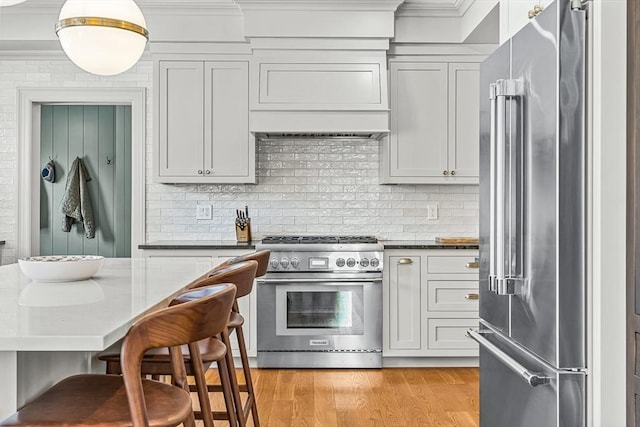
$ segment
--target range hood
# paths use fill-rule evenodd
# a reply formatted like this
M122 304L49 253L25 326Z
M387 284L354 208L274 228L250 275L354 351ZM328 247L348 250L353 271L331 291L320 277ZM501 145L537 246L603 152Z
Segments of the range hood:
M388 133L390 128L387 74L387 54L390 39L394 37L395 12L403 0L234 0L243 12L245 37L249 41L252 52L250 78L250 131L258 136L301 138L327 137L344 138L379 138Z
M308 138L317 137L364 138L379 138L389 132L389 112L387 94L386 64L382 61L378 62L358 63L326 63L312 62L300 63L273 62L260 64L261 75L256 77L256 84L259 88L253 100L250 113L250 130L258 137L285 137Z
M316 138L321 137L358 138L379 138L389 132L389 113L386 62L386 51L380 50L361 52L356 56L353 52L325 51L305 55L273 50L263 54L254 53L255 61L252 67L251 86L250 131L258 137Z

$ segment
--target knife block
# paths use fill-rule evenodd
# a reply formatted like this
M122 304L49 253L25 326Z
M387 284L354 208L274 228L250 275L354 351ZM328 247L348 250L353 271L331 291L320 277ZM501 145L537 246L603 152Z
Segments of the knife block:
M251 241L250 219L247 219L244 223L244 228L242 228L240 223L237 220L235 224L235 229L237 242L246 243L252 242Z

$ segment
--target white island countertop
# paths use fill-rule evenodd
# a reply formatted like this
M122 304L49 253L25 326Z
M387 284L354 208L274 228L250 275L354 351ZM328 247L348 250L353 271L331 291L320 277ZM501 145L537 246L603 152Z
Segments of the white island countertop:
M0 421L25 403L64 377L82 372L104 372L103 363L95 360L95 354L124 336L132 323L142 315L167 305L172 297L220 263L223 259L213 258L206 261L201 258L178 257L174 258L117 259L107 258L98 273L88 281L57 283L34 283L22 273L17 263L0 267L0 395Z
M134 320L143 314L167 304L174 295L218 264L214 257L213 262L180 257L174 259L160 258L129 259L121 258L107 258L98 273L88 281L57 283L43 283L33 282L21 272L17 263L0 267L0 351L101 351L123 336Z

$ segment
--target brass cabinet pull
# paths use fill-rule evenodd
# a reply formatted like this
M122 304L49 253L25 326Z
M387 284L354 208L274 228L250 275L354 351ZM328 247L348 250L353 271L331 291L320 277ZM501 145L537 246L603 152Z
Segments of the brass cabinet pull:
M479 298L479 294L475 293L469 293L465 295L465 299L470 300L478 300Z
M449 173L447 170L444 170L443 173L443 175L447 176Z
M211 175L211 171L210 170L206 170L205 174L209 175L210 173Z
M202 170L198 170L197 173L201 175L203 174L203 171Z
M449 173L453 176L456 174L455 170L453 170Z
M479 268L479 263L477 262L469 262L465 264L465 267L471 269L471 268L475 269Z
M398 260L398 264L411 264L414 262L409 258L402 258Z

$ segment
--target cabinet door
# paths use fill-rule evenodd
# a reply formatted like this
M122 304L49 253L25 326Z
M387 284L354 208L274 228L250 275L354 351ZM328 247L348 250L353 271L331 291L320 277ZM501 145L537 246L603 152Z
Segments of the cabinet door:
M450 63L449 69L449 163L450 175L459 179L466 178L474 178L476 183L479 175L479 63Z
M448 118L447 63L416 63L398 62L390 64L391 86L391 128L389 152L389 176L394 177L444 177L444 171L448 170L447 148ZM419 180L404 179L406 183L423 182Z
M204 94L203 73L203 63L195 61L159 61L159 112L157 128L159 132L158 174L160 182L181 182L170 178L198 177L202 175L203 169L203 99Z
M422 257L416 256L390 256L388 260L389 274L389 348L393 350L421 350L421 337L422 333L421 316L421 267L420 262Z
M251 182L248 177L255 174L255 156L249 130L249 97L248 62L220 62L205 62L205 108L204 112L205 128L205 178L214 182Z
M514 35L532 19L529 16L529 11L532 11L537 4L544 8L548 6L555 0L500 0L499 10L500 22L500 45Z

